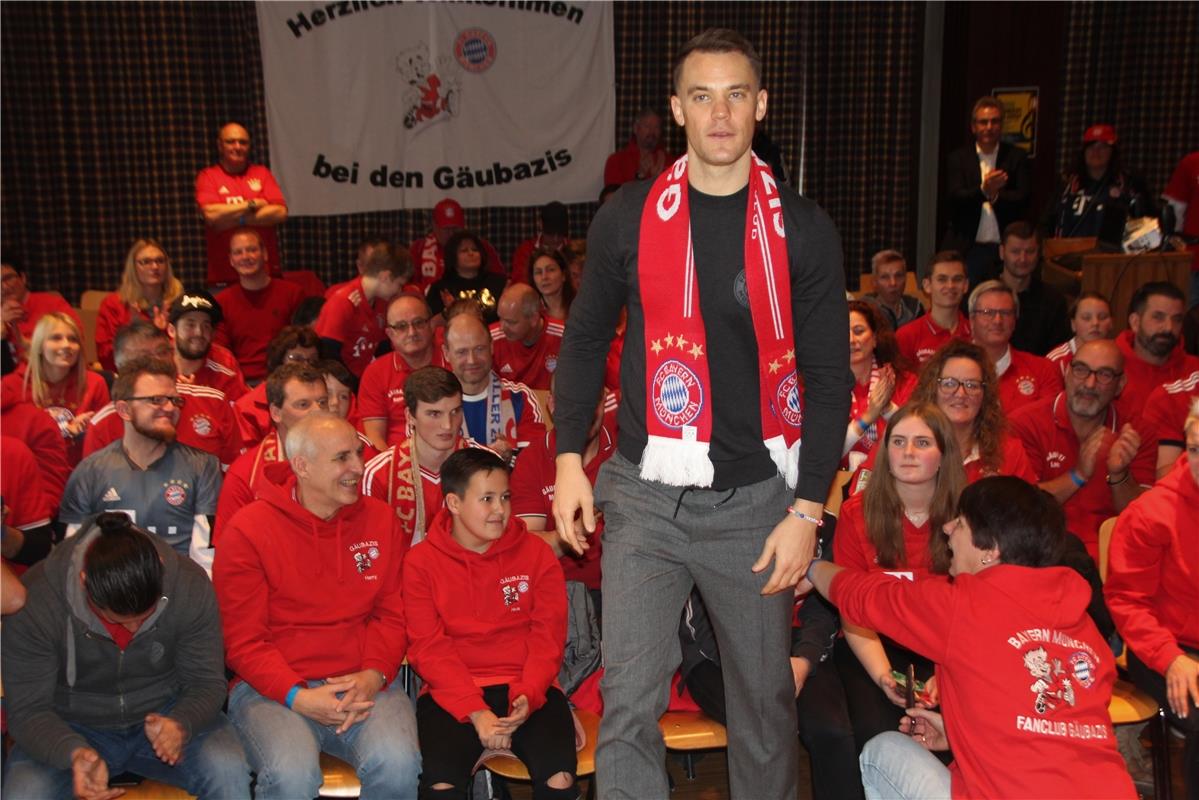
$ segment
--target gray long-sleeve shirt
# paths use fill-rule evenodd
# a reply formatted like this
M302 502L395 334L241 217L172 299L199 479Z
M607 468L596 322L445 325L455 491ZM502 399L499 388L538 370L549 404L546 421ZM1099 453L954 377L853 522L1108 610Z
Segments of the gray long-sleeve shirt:
M555 384L555 418L559 453L581 453L602 385L605 359L622 306L628 306L628 321L620 369L622 398L618 417L620 453L639 464L646 441L644 314L638 283L638 246L641 212L652 183L648 181L626 185L600 209L589 231L586 264L581 292L574 302L559 359ZM700 306L707 338L713 422L710 456L715 469L713 488L722 489L760 482L777 472L762 439L757 345L744 288L744 238L748 187L724 197L705 195L691 187L688 194ZM788 249L796 362L804 387L800 474L794 496L823 503L841 454L853 378L848 367L847 313L840 239L830 219L816 204L779 185Z

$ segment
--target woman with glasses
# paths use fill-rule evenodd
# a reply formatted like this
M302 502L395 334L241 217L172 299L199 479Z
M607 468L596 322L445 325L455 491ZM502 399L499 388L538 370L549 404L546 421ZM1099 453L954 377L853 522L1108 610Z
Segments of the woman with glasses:
M877 307L867 302L854 300L849 302L850 367L855 379L852 395L851 411L840 468L854 470L861 464L883 436L888 419L895 410L906 402L915 384L915 377L906 368L906 363L899 352L893 331Z
M183 293L182 283L173 275L169 259L161 246L153 239L140 239L134 242L127 254L119 288L105 297L98 308L95 339L98 359L105 370L114 371L113 342L117 330L135 318L148 319L164 331L168 323L167 313L172 302Z
M42 317L35 327L31 341L28 360L4 378L4 394L19 397L46 411L56 423L67 442L67 454L70 465L75 466L82 458L83 436L92 415L110 401L106 383L100 375L87 369L82 360L82 337L78 326L71 316L61 312L51 312Z
M565 322L575 295L575 290L569 278L567 260L560 251L543 247L535 249L530 255L528 271L541 299L546 315L554 321Z
M1113 322L1110 305L1106 297L1099 292L1089 291L1081 293L1071 308L1069 314L1070 325L1074 335L1071 339L1050 351L1046 356L1049 360L1059 366L1064 375L1079 346L1091 340L1112 338Z
M965 481L954 431L948 417L934 405L909 403L892 415L876 472L863 493L849 498L842 508L833 542L834 562L849 569L887 574L897 581L922 581L947 571L950 558L940 531L951 519ZM876 734L897 728L907 699L895 674L911 674L926 687L919 700L929 707L937 705L938 697L932 662L899 645L868 627L844 622L844 639L837 642L834 652L847 697L855 738L859 749Z
M963 464L967 482L972 483L988 475L1013 475L1035 484L1036 474L1019 439L1008 435L1006 420L999 402L998 384L992 364L980 346L968 342L953 339L934 354L922 369L908 402L935 404L949 419ZM856 494L863 489L876 463L873 452L851 482L851 493Z

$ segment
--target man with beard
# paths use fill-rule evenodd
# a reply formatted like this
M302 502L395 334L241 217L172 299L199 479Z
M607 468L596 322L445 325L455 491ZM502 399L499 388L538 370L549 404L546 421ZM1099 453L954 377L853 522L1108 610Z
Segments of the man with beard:
M231 404L248 392L242 373L236 367L222 361L234 362L228 354L221 360L211 357L216 326L224 319L221 307L210 293L202 290L183 294L173 302L169 310L167 331L174 343L174 359L180 381L213 388L223 392Z
M1095 340L1081 345L1065 374L1065 392L1020 408L1010 418L1011 432L1021 440L1041 486L1063 505L1068 530L1082 540L1092 558L1098 561L1098 528L1104 520L1119 513L1153 482L1156 451L1117 410L1112 400L1126 387L1126 360L1112 340Z
M1186 300L1180 289L1168 282L1150 282L1141 286L1130 301L1127 330L1118 335L1116 341L1124 357L1127 383L1117 402L1121 412L1130 416L1141 414L1150 393L1160 385L1181 379L1199 368L1199 359L1184 352L1181 339Z
M185 400L176 423L177 438L180 442L218 457L223 468L229 466L241 453L241 437L233 408L225 394L220 390L178 379L176 389ZM119 375L135 358L150 357L170 361L173 350L168 334L146 320L135 320L117 331L113 345L115 366ZM88 456L123 436L125 425L114 402L110 402L94 415L84 437L83 456Z
M221 481L220 465L215 457L176 441L176 428L185 397L177 391L175 366L168 361L143 356L125 365L113 384L112 395L116 409L124 423L124 436L84 459L72 473L61 501L59 520L67 536L73 536L90 516L106 511L123 511L139 527L161 537L181 555L193 558L210 574L212 561L211 532Z
M267 378L266 353L268 345L277 333L290 322L304 295L301 287L287 280L272 278L267 269L267 250L263 247L260 233L249 227L234 232L230 241L230 262L238 277L238 283L221 291L216 298L224 318L216 327L216 342L231 349L248 382L256 383Z

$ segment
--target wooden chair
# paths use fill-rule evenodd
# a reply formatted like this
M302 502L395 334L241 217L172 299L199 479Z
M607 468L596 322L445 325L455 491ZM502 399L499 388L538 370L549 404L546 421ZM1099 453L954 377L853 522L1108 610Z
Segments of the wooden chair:
M136 785L124 787L125 793L122 797L128 800L195 800L195 796L188 793L183 789L155 781L146 779Z
M1128 681L1119 678L1113 688L1112 698L1109 704L1109 714L1113 725L1135 724L1149 722L1155 793L1156 800L1171 800L1172 792L1169 758L1169 731L1165 708L1161 706L1150 696ZM1099 555L1098 565L1101 581L1106 581L1109 565L1108 552L1118 517L1111 517L1100 525L1098 545ZM1116 660L1119 666L1126 667L1126 654L1122 653Z
M583 730L585 742L583 748L577 752L576 779L595 775L595 755L600 718L592 712L582 709L574 709L574 714ZM483 766L489 771L506 779L527 782L532 779L525 765L517 758L512 756L496 755L486 760ZM588 783L587 799L594 798L596 789L593 777Z
M319 792L319 797L344 798L356 798L360 796L361 788L360 782L353 767L340 759L323 752L320 755L320 763L323 779Z
M727 732L724 726L712 719L702 712L682 711L668 711L659 719L659 724L667 750L682 751L684 755L684 767L689 780L695 780L695 772L693 755L695 751L722 749L727 748Z
M828 497L825 504L825 511L835 517L839 517L840 508L843 502L844 489L851 479L853 474L850 470L838 470L830 488Z
M98 311L100 305L109 292L100 290L85 290L81 296L80 305L77 310L83 325L83 352L86 364L90 365L98 362L95 340Z

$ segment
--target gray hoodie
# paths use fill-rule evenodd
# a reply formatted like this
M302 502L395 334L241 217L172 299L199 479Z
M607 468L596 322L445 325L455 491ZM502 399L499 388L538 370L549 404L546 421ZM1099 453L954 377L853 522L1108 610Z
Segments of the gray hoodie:
M141 725L146 715L174 702L168 716L183 725L188 734L213 721L226 698L221 625L212 585L203 570L156 537L151 537L164 564L162 598L122 653L98 617L90 609L79 577L87 547L100 531L90 520L77 535L57 546L52 554L22 577L29 595L23 610L5 619L2 629L2 666L9 730L14 741L35 760L60 769L70 769L70 753L88 742L68 726L68 722L103 729L118 729Z

